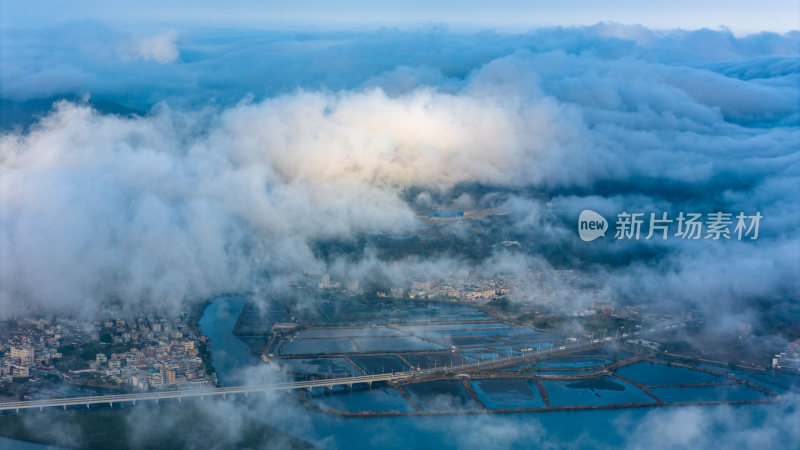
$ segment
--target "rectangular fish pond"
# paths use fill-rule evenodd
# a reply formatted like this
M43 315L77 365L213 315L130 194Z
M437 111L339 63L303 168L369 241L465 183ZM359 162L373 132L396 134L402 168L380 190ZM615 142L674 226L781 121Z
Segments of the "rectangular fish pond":
M767 398L762 392L746 384L726 384L724 385L680 387L673 387L651 388L648 390L664 402L687 402L710 401L748 401L759 400Z
M652 398L636 387L611 377L602 376L592 378L569 380L560 380L542 379L541 382L548 394L551 405L556 406L601 405L636 403L646 403L655 402Z
M511 378L496 378L471 381L470 383L478 398L488 409L501 409L534 408L546 406L539 392L534 380Z
M454 411L470 409L481 409L480 405L476 404L468 395L465 389L460 382L451 380L438 380L411 384L402 387L423 410L429 411L433 410L440 411Z
M644 361L631 364L619 368L615 371L619 376L644 385L651 386L683 384L715 383L725 381L725 377L683 367L668 366L663 364L657 364Z
M371 388L355 385L352 390L344 390L337 392L318 392L309 397L309 402L319 407L351 412L386 412L390 411L409 412L414 410L397 390L383 384L375 383Z

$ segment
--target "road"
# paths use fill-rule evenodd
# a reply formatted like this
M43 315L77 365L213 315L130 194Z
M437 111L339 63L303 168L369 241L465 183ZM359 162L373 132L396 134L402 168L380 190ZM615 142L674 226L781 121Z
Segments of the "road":
M153 401L213 396L246 395L253 393L266 393L274 391L288 391L298 389L311 389L317 387L329 388L344 385L350 386L360 383L371 384L375 382L394 382L451 372L463 372L523 361L542 356L547 356L590 347L598 343L590 342L551 347L541 350L524 352L520 355L461 364L462 365L436 367L427 369L413 369L408 371L348 377L337 377L300 381L201 389L161 391L126 394L72 397L6 402L0 403L0 411L31 409L40 409L56 407L81 406L89 406L95 404L136 403L138 401Z

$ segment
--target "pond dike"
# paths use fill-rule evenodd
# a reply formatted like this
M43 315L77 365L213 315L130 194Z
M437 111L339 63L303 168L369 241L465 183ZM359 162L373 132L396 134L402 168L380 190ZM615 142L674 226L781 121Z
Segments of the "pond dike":
M742 378L730 373L719 370L719 371L703 367L699 367L691 364L674 361L663 361L650 358L646 361L667 366L685 368L696 371L725 377L730 381L726 383L714 383L684 384L680 384L657 386L650 387L684 387L708 385L733 384L744 384L759 391L766 396L778 398L779 394L763 386L746 379Z
M579 368L591 371L587 373L551 374L539 374L520 372L485 372L485 368L477 373L438 374L416 379L412 382L391 383L389 388L396 388L414 410L409 412L399 411L367 411L353 412L330 408L313 404L306 391L297 392L300 402L310 409L330 415L351 418L413 416L432 416L455 415L534 413L543 412L593 410L602 410L699 405L735 405L772 403L780 398L779 394L767 388L732 374L674 361L663 361L654 359L650 354L639 354L606 365L583 367ZM603 376L611 377L634 386L653 399L653 402L644 402L598 405L574 405L552 406L547 392L540 380L545 379L568 380L579 380ZM489 409L481 402L469 381L483 379L520 379L533 380L544 403L544 407ZM724 381L700 383L648 386L620 376L615 373L615 369L637 362L646 362L668 366L685 368L718 376L726 377ZM425 410L403 389L405 385L437 380L450 380L461 384L467 395L481 409ZM729 385L745 384L765 394L768 398L753 400L716 400L665 402L650 392L648 388L675 387L691 387ZM547 372L570 371L576 368L547 368Z

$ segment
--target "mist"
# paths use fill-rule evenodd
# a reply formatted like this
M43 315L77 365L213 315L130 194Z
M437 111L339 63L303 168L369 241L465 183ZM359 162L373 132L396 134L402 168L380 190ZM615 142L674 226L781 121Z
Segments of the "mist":
M740 308L752 299L795 300L800 290L797 196L800 129L800 62L795 45L798 33L734 36L726 31L652 31L640 26L601 24L592 27L539 29L525 34L459 34L440 29L325 34L250 33L249 38L195 30L128 34L94 25L90 33L112 37L105 41L84 39L89 34L69 34L74 43L32 59L45 40L66 30L10 33L3 45L24 44L4 56L2 96L18 102L56 95L83 95L83 101L58 101L31 126L7 128L0 140L0 310L9 314L25 303L92 314L107 299L174 310L224 291L255 291L273 272L290 273L313 267L354 279L377 267L398 281L418 272L446 274L465 266L474 273L497 272L496 267L523 267L522 272L564 265L595 274L616 296L654 302L688 302L710 311ZM315 249L321 239L352 242L367 233L412 233L421 227L420 208L470 207L488 202L510 209L511 229L526 244L522 250L495 253L491 264L480 264L450 253L383 262L372 250L337 262L320 258ZM581 209L593 209L611 218L621 211L761 212L765 218L757 241L618 241L607 239L588 245L577 239L573 221ZM106 114L91 106L96 97L146 110L140 114ZM457 193L465 185L503 192L500 197ZM469 243L470 227L448 226L442 232ZM245 75L231 70L257 55L257 62ZM409 202L408 190L422 193Z

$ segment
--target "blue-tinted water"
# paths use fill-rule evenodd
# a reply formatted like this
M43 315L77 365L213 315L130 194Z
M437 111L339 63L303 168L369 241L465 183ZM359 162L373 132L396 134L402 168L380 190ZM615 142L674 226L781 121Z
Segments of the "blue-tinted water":
M294 338L318 338L341 337L375 337L400 336L404 335L399 330L389 327L363 327L359 328L344 328L322 329L312 329L304 330L296 334Z
M466 415L353 418L342 418L312 411L303 411L311 425L301 430L282 422L271 424L298 437L312 441L326 448L354 448L377 447L391 449L397 448L442 449L473 447L485 441L486 435L492 438L483 448L503 447L510 448L535 448L545 446L583 448L613 448L625 445L628 434L651 415L666 410L646 408L616 410L589 410L495 415L491 414ZM736 415L736 429L709 429L707 433L719 435L770 425L766 421L783 412L792 413L792 404L778 403L763 405L719 406L703 406L701 410L713 415L717 411ZM201 322L204 332L218 344L211 349L216 361L219 353L224 353L224 358L240 358L240 364L225 364L223 371L251 363L254 359L242 344L240 353L236 341L224 343L234 346L232 350L221 344L219 331L225 328L225 323L217 322L214 316L220 309L209 307ZM577 399L588 405L594 394L590 388L570 389L564 386L577 380L554 381L544 380L544 384L550 384L550 398ZM624 387L625 391L596 390L604 401L647 401L651 399L636 388L611 379ZM368 404L381 396L369 398L369 394L354 394L351 398L344 393L337 399L345 403L348 398L355 399L355 405ZM488 398L488 405L500 406L515 399ZM466 402L464 394L456 384L456 402ZM235 316L226 323L228 336L235 320ZM440 358L453 357L448 351L435 357ZM390 393L389 404L399 400ZM603 354L593 350L590 354ZM227 316L223 314L221 318L224 322ZM420 366L428 367L425 361Z
M479 329L474 327L469 329L449 330L444 330L428 331L424 332L425 337L440 338L443 336L505 336L528 335L535 335L539 333L535 330L527 328L499 328Z
M625 441L615 425L616 421L635 422L645 416L646 410L627 410L564 412L513 414L488 414L468 415L377 417L364 419L340 418L317 413L310 413L316 440L328 439L323 444L328 448L436 449L493 448L524 449L540 448L545 444L556 448L563 447L593 449L603 446L610 448L618 447Z
M351 359L354 362L367 373L371 374L397 372L407 371L411 368L395 356L382 356L352 356Z
M322 442L325 448L446 449L478 448L483 449L505 448L514 449L558 448L584 449L657 448L664 432L680 433L683 425L668 421L672 418L689 418L734 417L735 420L715 422L713 426L702 431L708 442L733 436L741 438L762 437L759 433L765 431L773 438L766 442L782 442L783 446L757 446L762 440L756 439L753 446L742 440L737 448L792 448L796 434L787 432L785 424L781 429L774 422L775 418L797 416L792 404L777 403L762 405L708 406L696 407L686 417L679 408L606 409L537 413L383 417L365 418L341 418L313 412L309 412L314 432L305 438ZM697 448L686 441L684 445L670 448ZM647 432L648 440L641 441L643 431ZM663 419L654 422L655 416ZM661 424L673 427L665 429Z
M278 363L289 371L298 374L313 374L331 376L345 376L362 375L359 371L343 358L305 358L301 359L280 359Z
M326 339L295 339L287 343L282 350L282 354L287 355L313 354L334 353L354 353L358 351L350 338L334 338Z
M414 410L396 389L390 388L382 388L374 387L370 390L369 389L349 390L332 394L326 393L315 395L310 401L314 404L333 409L352 412L362 412L369 411L378 412L391 411L408 412Z
M219 381L225 385L239 384L243 382L241 370L260 363L245 344L232 333L235 324L247 300L241 297L224 297L216 300L208 306L199 322L201 328L210 341L210 349L212 357L212 363L217 372Z
M15 440L3 437L0 437L0 449L5 450L5 449L12 450L53 450L61 448L59 447L49 446L33 443L22 441Z
M574 354L571 356L592 356L601 357L614 360L619 360L627 358L633 356L634 354L625 350L620 349L613 347L603 347L599 348L588 349Z
M460 382L452 380L439 380L410 384L402 387L414 400L419 405L425 410L451 411L455 411L467 409L478 409L479 405L469 398L464 388Z
M493 359L497 359L500 355L496 353L480 353L466 352L462 352L460 356L464 357L467 361L471 362L484 361Z
M756 389L744 384L734 384L732 385L722 385L706 386L649 388L650 392L655 395L664 402L682 402L705 401L727 401L760 400L767 397Z
M559 448L617 448L627 444L641 446L641 442L626 442L627 436L650 417L683 409L638 408L623 410L592 410L498 415L494 414L355 418L344 418L301 409L308 427L296 427L289 421L270 422L275 418L266 419L271 425L326 448L356 448L375 447L391 449L452 449L469 447L492 448L538 448L547 446ZM244 300L217 299L206 311L201 321L202 330L211 340L212 357L221 380L234 380L240 368L260 363L231 332ZM796 403L780 401L771 405L705 406L693 409L716 417L735 417L733 428L723 422L704 431L706 435L721 437L736 433L744 436L755 436L764 428L781 437L788 447L793 443L791 434L784 437L785 429L776 428L775 418L796 416ZM399 408L403 405L395 395L376 389L377 394L349 392L343 387L341 396L327 396L347 408L350 401L355 406L373 405L376 410L384 404ZM774 385L776 390L796 384L800 377L782 374L775 377L763 372L746 372L745 376ZM680 401L681 396L691 395L693 400L702 399L709 389L675 391L679 395L671 396L669 388L658 392L672 401ZM749 388L727 386L731 400L751 395ZM0 448L41 448L16 441L0 438ZM488 398L487 407L494 401L496 406L517 401L513 398ZM627 397L632 391L627 385L622 394ZM558 389L551 389L551 399L558 395ZM599 390L606 397L615 392ZM449 352L439 357L451 356ZM571 380L560 383L575 383ZM456 397L463 399L463 393Z
M648 362L638 362L618 368L615 372L625 378L638 383L651 386L662 385L687 384L713 383L725 381L725 377L720 376L681 367L668 366L661 364L655 364Z
M495 328L510 328L509 325L498 322L482 322L480 323L459 323L449 324L443 323L437 324L405 325L396 326L395 328L402 331L411 333L416 332L434 331L441 330L455 330L472 329Z
M470 383L478 398L488 409L494 409L533 408L546 406L538 391L536 384L532 380L518 379L514 378L504 379L499 378L471 381Z
M536 368L574 368L598 366L611 363L611 361L603 358L560 358L556 359L552 359L541 361L536 364Z
M761 371L755 371L737 370L734 374L740 377L766 387L775 391L800 390L800 374L793 374L780 372L776 373Z
M353 340L357 346L364 352L406 351L439 350L446 350L444 346L420 339L416 337L372 337L370 338L354 338Z
M647 403L655 401L639 389L634 386L611 377L596 377L587 379L573 380L551 380L545 379L541 381L548 394L551 406L594 405L620 404L631 403Z

